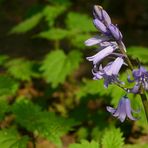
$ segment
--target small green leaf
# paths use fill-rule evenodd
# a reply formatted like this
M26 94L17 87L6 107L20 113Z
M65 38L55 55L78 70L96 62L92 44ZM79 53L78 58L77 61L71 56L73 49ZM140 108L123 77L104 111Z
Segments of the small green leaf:
M144 63L148 63L148 48L144 47L140 47L132 46L134 47L130 47L127 49L127 53L134 59L137 59L138 58L140 62Z
M61 14L66 10L66 7L62 5L57 5L55 6L46 6L43 11L43 15L45 16L45 20L48 22L49 26L52 26L54 24L54 20Z
M14 95L18 89L19 85L18 82L11 78L7 76L1 75L0 76L0 96L5 96Z
M68 15L68 17L66 21L67 27L71 30L75 30L77 32L89 32L96 31L95 27L93 26L92 19L90 18L86 15L78 13L72 12L71 11Z
M83 140L82 139L81 144L75 143L70 145L69 148L99 148L100 146L98 145L100 144L94 141L89 142L85 140Z
M120 130L121 129L109 128L111 129L107 129L104 134L102 140L102 144L103 148L123 148L124 142L124 140L122 136L123 135Z
M36 35L38 37L44 38L50 40L59 40L63 39L68 35L68 31L60 28L53 28L48 31L42 32Z
M47 81L51 83L53 87L56 87L59 83L63 83L68 75L70 74L78 67L81 60L81 53L77 51L72 51L67 55L61 50L57 50L48 54L44 60L42 65L41 68L42 72L43 70L43 75Z
M27 146L27 145L29 138L26 136L21 137L15 129L2 129L4 130L0 130L0 147L3 148L26 148Z
M36 26L37 26L37 25L40 21L42 17L42 13L38 13L29 18L25 20L16 26L11 29L10 33L26 33L26 32L31 30L32 29Z
M13 59L15 60L10 60L6 65L7 68L9 73L14 77L17 79L21 80L25 80L27 81L31 80L32 77L37 77L40 75L36 72L38 71L35 71L34 66L35 68L35 63L31 61L23 59Z

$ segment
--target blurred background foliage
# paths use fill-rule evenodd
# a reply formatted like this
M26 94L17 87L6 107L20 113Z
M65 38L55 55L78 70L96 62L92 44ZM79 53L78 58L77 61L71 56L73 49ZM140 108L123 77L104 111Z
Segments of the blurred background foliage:
M127 120L122 124L111 116L106 110L106 105L110 105L116 106L119 99L125 94L121 89L111 85L108 89L104 89L102 81L96 81L92 80L91 70L91 66L85 59L86 56L92 54L93 48L84 47L84 41L97 33L92 21L92 9L94 4L102 5L110 15L114 23L118 25L124 35L124 41L127 47L127 51L136 67L137 62L137 58L148 68L148 44L147 40L148 32L148 0L123 0L125 1L117 0L78 0L30 0L26 1L18 0L9 1L5 0L0 0L0 7L1 11L0 16L0 81L0 148L54 148L58 147L67 148L100 148L148 148L148 127L141 102L139 96L129 95L134 109L141 109L140 118L137 122L132 122ZM121 79L126 81L126 75L128 72L121 74Z

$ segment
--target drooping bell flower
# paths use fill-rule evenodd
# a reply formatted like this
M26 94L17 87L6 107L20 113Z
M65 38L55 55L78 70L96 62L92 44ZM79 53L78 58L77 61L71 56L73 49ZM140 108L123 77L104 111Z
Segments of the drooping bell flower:
M94 68L92 72L94 76L93 80L94 79L96 80L98 79L102 79L103 77L104 81L104 86L107 88L109 84L116 82L121 83L123 83L118 79L118 75L121 68L124 63L123 58L121 57L117 57L114 61L109 63L108 63L103 69L101 64L99 68L97 71L96 65Z
M120 100L118 105L117 108L115 108L108 106L106 107L107 111L111 113L114 117L116 117L122 122L124 122L127 116L130 120L137 120L137 118L133 117L132 113L135 112L133 113L137 113L140 111L135 111L131 108L131 104L129 99L125 96L120 99L122 100Z
M134 69L132 72L132 74L134 79L132 80L131 80L129 75L128 80L130 82L135 82L135 86L131 89L130 88L130 92L135 93L135 94L140 92L139 91L139 90L141 86L147 91L148 91L148 72L144 67L140 66L139 69Z

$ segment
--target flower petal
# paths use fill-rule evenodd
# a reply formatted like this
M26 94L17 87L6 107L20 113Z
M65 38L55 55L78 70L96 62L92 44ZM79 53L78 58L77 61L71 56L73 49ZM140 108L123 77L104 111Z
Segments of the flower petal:
M104 37L100 36L95 36L85 41L85 45L88 46L92 46L100 43L105 41L109 40L109 38L105 36L106 37L102 36Z
M89 61L93 61L93 64L96 65L98 63L107 56L111 54L114 50L111 46L109 46L99 52L93 56L85 58Z
M131 112L132 110L131 109L130 100L129 99L125 99L125 104L127 117L132 120L138 120L132 116Z
M107 32L107 27L100 21L98 19L94 19L94 21L93 21L95 26L97 26L95 27L103 33Z

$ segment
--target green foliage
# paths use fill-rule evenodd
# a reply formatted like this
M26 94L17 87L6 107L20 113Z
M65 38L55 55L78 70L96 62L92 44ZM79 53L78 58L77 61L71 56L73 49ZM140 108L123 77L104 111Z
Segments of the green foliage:
M25 100L18 100L13 106L12 110L16 117L16 122L29 131L34 133L37 135L43 136L44 137L58 145L61 145L61 142L60 137L62 136L72 128L76 123L74 120L62 118L57 116L53 113L42 111L40 107L36 105L29 101Z
M81 60L81 53L77 51L72 51L67 55L61 50L55 50L57 51L53 51L47 55L43 62L42 66L41 67L42 72L43 70L43 74L46 80L51 83L53 87L56 87L59 83L63 83L65 80L66 76L72 73L78 66Z
M104 134L102 140L102 144L103 148L123 148L124 141L123 143L124 140L122 136L122 134L119 129L111 128L112 129L107 129Z
M37 25L40 21L42 17L42 13L38 13L36 14L22 22L16 26L11 29L10 33L26 33L26 32L31 30L32 29L36 26L37 26Z
M68 31L60 28L53 28L48 31L42 32L35 36L43 38L50 40L59 40L63 39L68 35Z
M2 75L0 75L0 96L5 96L14 95L18 89L19 85L19 83L10 77Z
M70 0L47 0L50 2L57 5L57 4L60 5L58 4L63 5L69 5L70 4Z
M9 107L8 102L6 98L7 97L0 97L0 122L5 116L5 112L6 114L9 110Z
M72 12L71 11L68 15L68 17L66 21L67 27L71 30L75 31L76 33L79 32L89 32L96 31L95 27L93 26L92 19L90 18L86 15L78 13Z
M35 63L31 61L23 59L16 59L12 60L9 60L11 61L7 62L6 66L8 70L8 74L9 72L13 77L17 79L22 80L30 81L32 77L38 77L39 75L36 70L35 67Z
M21 137L16 130L17 129L4 129L0 130L0 147L3 148L26 148L27 146L27 145L29 138L26 136Z
M45 16L45 20L46 20L49 26L53 26L55 19L65 11L66 7L62 5L56 5L54 6L46 6L43 11L43 15Z
M129 144L124 146L124 148L147 148L148 147L148 143L146 144Z
M7 61L9 57L6 55L0 55L0 65L2 65Z
M95 80L97 81L93 80L90 80L84 79L83 82L84 83L76 93L77 97L80 98L87 96L88 94L93 95L101 95L101 96L106 94L108 92L104 89L103 85L103 81L99 80L101 81Z
M134 47L129 47L127 50L129 55L132 56L133 59L137 59L141 62L144 63L148 63L148 57L147 59L148 55L148 48L144 47L140 47L132 46Z
M93 141L89 142L85 140L83 140L82 139L81 144L76 144L78 143L72 144L68 147L70 148L99 148L99 144L97 142Z

